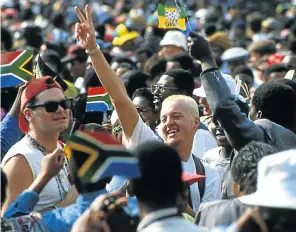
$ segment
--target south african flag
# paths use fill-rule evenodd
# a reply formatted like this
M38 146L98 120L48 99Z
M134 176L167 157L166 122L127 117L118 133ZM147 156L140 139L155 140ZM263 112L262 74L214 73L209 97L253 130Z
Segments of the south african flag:
M183 30L186 30L186 11L184 7L184 6L180 0L160 0L158 6L158 27L161 28L165 29L170 28L175 28Z
M78 130L69 138L65 147L64 150L66 157L70 159L72 164L72 171L77 174L83 184L91 183L95 183L106 177L112 177L115 175L130 178L140 178L140 172L138 166L138 159L124 148L117 139L113 138L110 133L102 131L96 131Z
M30 50L22 50L24 51L19 51L9 52L2 54L1 55L0 78L1 76L1 88L16 86L24 82L30 81L32 79L33 73L32 71L33 67L33 62L34 51Z
M97 112L105 112L109 111L113 109L113 106L111 102L111 99L108 93L104 88L105 87L95 87L91 88L88 88L88 92L86 108L86 112L96 111Z

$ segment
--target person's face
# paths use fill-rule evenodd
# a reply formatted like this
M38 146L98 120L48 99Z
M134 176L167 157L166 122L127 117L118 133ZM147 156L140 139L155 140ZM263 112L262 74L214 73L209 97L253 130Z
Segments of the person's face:
M252 77L246 74L239 74L235 76L235 80L237 81L240 80L244 82L245 82L248 87L248 89L252 88L253 84L253 80Z
M255 66L256 74L257 78L260 80L264 80L264 71L268 66L267 62L264 62L260 64L256 67Z
M175 94L178 93L178 89L175 84L172 77L166 75L162 75L156 85L152 85L152 92L154 96L154 103L159 110L163 101L163 100L170 96Z
M261 55L260 54L255 52L251 52L249 59L249 63L250 63L252 67L255 67L255 65L259 60L261 57Z
M268 77L268 81L271 81L279 79L284 79L284 78L286 74L286 72L275 72L271 73Z
M141 53L137 55L136 56L137 63L137 67L143 70L144 68L145 62L147 61L148 57L146 53L144 52Z
M58 109L54 112L47 112L44 107L38 107L34 109L26 108L25 107L24 114L27 120L32 126L34 128L41 133L47 134L58 133L65 131L69 125L69 115L70 109L65 109L59 105ZM44 91L37 95L35 105L41 105L45 103L50 101L59 102L66 99L63 93L60 89L56 88L52 88Z
M75 60L69 63L70 65L70 70L72 77L76 78L77 79L79 77L83 77L85 73L86 69L86 62L80 62L77 60Z
M135 43L135 39L131 39L133 40L130 40L126 42L122 45L120 47L121 50L126 52L128 51L132 51L134 47Z
M200 97L199 100L199 105L200 103L203 107L203 115L205 116L209 116L213 113L212 112L209 106L206 98L204 97Z
M195 120L191 117L188 105L182 100L178 100L171 102L167 102L162 105L160 120L161 121L160 125L160 129L163 135L165 142L169 145L173 147L177 147L188 141L188 139L193 139L199 125L199 120L196 116Z
M120 67L116 69L116 74L119 78L120 77L125 73L130 70L127 69L129 68L124 67Z
M167 62L166 67L166 71L168 71L174 69L181 69L182 68L179 62L172 61L168 61L170 62Z
M137 97L133 99L133 102L139 114L142 114L148 121L150 126L153 126L151 125L155 124L156 119L156 115L155 111L151 106L148 100L143 97Z
M230 61L228 64L228 66L232 74L234 72L235 68L241 65L246 65L246 61L244 59L240 59L242 60Z
M239 28L235 28L233 31L235 38L241 38L245 36L245 31Z
M212 134L217 142L218 146L225 147L231 146L230 145L227 139L224 131L216 120L212 118L212 121L209 126L209 129Z
M169 56L183 52L184 52L184 49L182 48L177 47L173 45L166 45L162 47L161 48L161 49L158 54L160 56L165 57L169 57Z

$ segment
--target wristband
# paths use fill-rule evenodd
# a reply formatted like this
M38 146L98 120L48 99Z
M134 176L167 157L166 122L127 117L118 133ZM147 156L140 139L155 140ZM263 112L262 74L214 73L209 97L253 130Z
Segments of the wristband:
M90 51L86 50L86 53L90 54L88 55L93 55L99 51L100 51L100 46L97 44L95 48Z

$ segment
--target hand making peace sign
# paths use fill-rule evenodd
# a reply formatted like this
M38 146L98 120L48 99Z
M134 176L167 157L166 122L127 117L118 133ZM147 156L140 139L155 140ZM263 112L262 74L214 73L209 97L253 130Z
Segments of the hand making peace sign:
M93 51L96 47L97 46L94 27L91 13L90 9L88 5L86 5L85 8L85 12L86 18L77 6L73 7L80 21L80 23L76 23L75 28L75 36L76 38L84 48L88 51Z

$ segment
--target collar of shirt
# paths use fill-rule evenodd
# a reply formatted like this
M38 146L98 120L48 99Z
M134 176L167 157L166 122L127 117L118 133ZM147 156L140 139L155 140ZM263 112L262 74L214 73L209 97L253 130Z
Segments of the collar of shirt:
M81 194L79 195L76 201L77 204L81 204L88 203L88 204L94 201L96 197L102 194L107 194L107 190L105 189L101 189L103 190L100 190L93 192Z
M155 211L149 214L142 219L138 226L137 230L138 232L142 230L152 224L153 224L153 222L164 217L166 218L170 216L177 216L178 211L176 207L169 207L171 208L167 208Z

